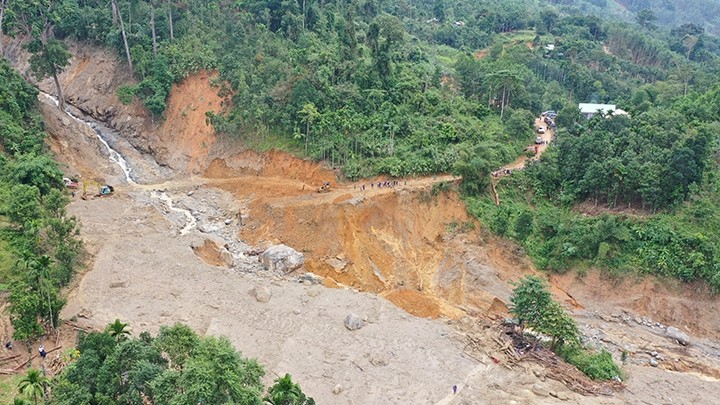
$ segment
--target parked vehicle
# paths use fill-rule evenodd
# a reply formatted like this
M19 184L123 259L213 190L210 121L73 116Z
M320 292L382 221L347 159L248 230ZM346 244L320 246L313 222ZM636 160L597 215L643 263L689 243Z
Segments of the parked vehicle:
M544 134L546 131L545 127L541 127L543 126L537 128L537 133L542 134Z
M541 136L537 136L535 140L535 144L542 144L543 142L543 140Z

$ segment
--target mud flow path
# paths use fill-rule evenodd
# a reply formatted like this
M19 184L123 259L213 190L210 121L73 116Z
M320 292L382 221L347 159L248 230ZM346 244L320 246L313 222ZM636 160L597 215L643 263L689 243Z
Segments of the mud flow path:
M511 364L495 341L502 337L483 321L488 316L504 316L513 281L535 270L520 248L487 234L468 214L453 185L458 179L448 176L400 180L394 187L377 188L377 179L354 183L337 182L334 173L315 163L303 161L281 153L217 152L200 173L179 172L174 179L153 157L134 151L119 137L107 142L129 160L138 184L126 183L125 174L111 161L91 132L45 108L51 143L58 156L70 168L118 186L112 198L73 200L67 210L82 221L82 237L93 259L88 270L70 290L62 319L76 319L75 326L97 330L118 317L132 326L133 332L156 331L160 325L183 321L202 333L227 336L246 355L258 358L267 369L267 382L289 372L319 404L451 403L458 404L509 403L657 403L698 402L720 396L717 374L719 310L717 299L694 291L673 289L654 282L618 285L591 275L583 279L568 276L551 280L557 296L580 321L588 343L609 350L618 361L623 351L628 352L628 389L611 397L583 397L551 378L546 369L531 363ZM256 253L281 242L305 254L305 267L285 276L268 272L257 259ZM665 336L670 324L693 334L691 346L682 346ZM342 323L350 312L362 317L365 327L351 332ZM196 168L207 160L198 158L184 145L189 156L179 156ZM269 301L259 301L250 291L263 287L270 292ZM320 285L302 277L309 271L323 278ZM171 96L170 111L186 111ZM169 154L174 149L172 137L162 139ZM315 189L330 181L330 192L318 194ZM193 142L204 156L213 154L199 142ZM196 93L200 83L184 86ZM182 138L192 137L192 131L184 131Z

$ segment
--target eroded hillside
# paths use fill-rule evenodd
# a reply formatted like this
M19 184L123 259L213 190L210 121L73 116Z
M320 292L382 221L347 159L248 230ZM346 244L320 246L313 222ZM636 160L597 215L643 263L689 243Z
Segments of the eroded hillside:
M241 150L215 138L204 122L205 112L222 108L206 73L191 76L173 90L165 122L154 122L137 106L119 107L113 96L103 96L117 84L113 59L105 56L90 64L91 50L77 59L62 79L73 103L116 133L112 146L128 157L139 185L125 184L123 175L106 157L94 134L50 106L43 108L53 150L71 173L118 184L116 195L104 199L74 200L69 210L83 222L83 238L93 259L70 293L63 317L82 329L98 329L118 317L129 322L136 333L180 320L204 333L226 335L247 355L257 357L270 370L269 378L289 371L319 403L478 403L509 400L525 403L649 403L701 401L705 395L718 395L718 300L692 286L671 286L652 280L609 281L592 272L583 279L570 274L551 278L555 294L580 321L589 343L609 349L619 361L621 351L629 352L627 389L608 397L584 397L548 377L550 372L531 362L506 363L493 339L503 336L486 322L488 317L505 314L513 281L535 270L520 248L490 236L469 216L452 185L459 180L448 176L401 180L393 187L369 187L372 179L351 183L339 181L331 169L277 152L262 154ZM280 242L305 253L305 269L325 278L324 286L298 283L297 272L284 277L265 273L253 253ZM691 346L683 346L666 338L665 327L672 325L694 334ZM367 326L353 333L342 326L343 318L352 311L365 319ZM271 290L270 302L260 302L248 293L259 285ZM469 352L466 336L474 332L486 348L481 352ZM197 254L223 245L233 255L229 265L219 255ZM105 66L106 85L89 85L99 73L98 66ZM329 181L330 192L318 193L316 188ZM449 395L453 384L461 387L458 396Z

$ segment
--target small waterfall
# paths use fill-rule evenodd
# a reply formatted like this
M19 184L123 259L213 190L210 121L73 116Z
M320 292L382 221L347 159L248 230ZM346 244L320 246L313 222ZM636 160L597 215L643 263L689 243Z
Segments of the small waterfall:
M99 140L106 148L109 159L117 164L122 170L125 175L127 183L131 184L135 183L130 174L133 169L128 166L127 162L121 154L112 148L104 138L102 131L98 128L96 124L86 121L74 115L66 110L65 113L78 122L88 126L93 130ZM59 102L56 97L46 93L39 92L44 96L53 102L57 106L59 106Z

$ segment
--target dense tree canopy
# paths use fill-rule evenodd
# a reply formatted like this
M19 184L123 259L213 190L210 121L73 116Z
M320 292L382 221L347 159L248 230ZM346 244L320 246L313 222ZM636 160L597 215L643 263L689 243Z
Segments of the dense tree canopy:
M78 344L79 358L64 369L54 381L51 404L142 404L150 402L160 404L264 404L263 393L265 389L261 381L265 371L255 360L246 358L236 351L226 338L202 337L185 325L162 326L156 338L145 332L138 337L126 337L121 333L113 333L119 330L125 330L125 324L118 320L101 333L80 334ZM312 398L307 398L298 385L293 383L290 376L286 375L269 388L265 400L275 405L314 405Z

